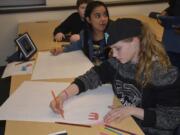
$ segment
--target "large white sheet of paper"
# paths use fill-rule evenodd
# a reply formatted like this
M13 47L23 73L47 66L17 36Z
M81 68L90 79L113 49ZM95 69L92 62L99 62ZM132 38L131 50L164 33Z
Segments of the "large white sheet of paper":
M103 118L104 115L109 111L108 106L108 105L112 105L113 101L113 96L114 96L111 85L104 85L94 90L88 90L88 91L81 94L73 97L68 100L64 103L64 112L65 119L61 118L60 115L56 114L50 109L49 104L52 99L51 90L54 90L57 95L58 93L69 85L68 83L43 82L25 81L7 100L0 108L0 120L12 120L29 121L52 122L63 122L83 124L93 124L97 123L102 122ZM96 120L89 120L89 115L92 111L98 114L99 118Z
M13 62L9 64L8 63L2 76L2 78L3 78L14 75L19 75L32 74L33 67L34 63L34 61L31 61L27 62L23 62L25 63L17 62ZM19 64L20 63L22 64Z
M74 52L63 53L57 56L53 56L50 52L39 52L35 67L32 76L32 80L46 79L50 79L67 78L73 78L85 73L88 69L90 69L93 65L90 61L84 54L82 51L72 51Z

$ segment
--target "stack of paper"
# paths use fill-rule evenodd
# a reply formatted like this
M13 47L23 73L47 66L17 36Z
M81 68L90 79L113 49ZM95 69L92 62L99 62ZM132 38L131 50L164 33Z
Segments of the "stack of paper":
M14 75L20 75L31 74L33 69L34 61L31 61L27 62L23 62L25 63L19 62L13 62L9 64L8 63L3 74L2 77L3 78Z

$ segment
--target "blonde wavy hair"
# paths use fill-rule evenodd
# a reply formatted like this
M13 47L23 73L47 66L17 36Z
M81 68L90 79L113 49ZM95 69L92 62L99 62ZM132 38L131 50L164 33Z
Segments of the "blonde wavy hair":
M135 78L138 84L140 84L140 86L144 87L151 81L152 75L152 71L153 59L158 60L161 65L163 69L167 70L171 65L168 55L167 55L165 50L162 44L157 40L156 36L152 31L151 29L147 24L143 23L141 31L142 34L139 36L140 42L140 43L139 62L137 66L136 73L136 78Z

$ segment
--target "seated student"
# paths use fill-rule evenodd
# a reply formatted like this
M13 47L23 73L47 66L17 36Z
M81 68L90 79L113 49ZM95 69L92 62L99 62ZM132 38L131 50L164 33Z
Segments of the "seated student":
M163 34L162 41L167 52L167 53L169 56L171 63L179 68L180 68L180 17L179 15L179 19L178 21L177 17L173 17L173 19L176 19L178 23L179 20L179 24L177 25L172 24L170 28L169 27L167 23L167 27L165 23L163 26L164 26L164 30ZM167 21L171 22L171 19L167 20ZM163 22L162 23L163 25ZM177 28L174 28L175 27Z
M102 63L101 65L92 67L89 71L75 79L73 83L61 92L57 97L58 104L53 100L51 101L50 106L55 113L60 113L63 109L63 103L71 97L86 91L89 89L94 89L103 84L107 83L111 83L113 88L114 93L120 100L123 106L119 107L119 108L112 106L110 111L104 117L104 123L111 123L112 121L121 120L129 116L133 116L139 122L141 127L147 135L171 135L173 131L180 122L180 78L178 69L172 66L166 53L163 47L156 39L155 35L151 31L147 24L145 24L138 20L130 18L121 18L123 19L118 19L110 25L107 31L109 35L108 42L112 50L113 57Z
M54 33L54 39L57 41L63 41L61 40L65 39L65 34L69 34L70 33L71 35L70 40L71 42L79 40L80 37L79 36L80 31L84 28L85 24L84 19L84 15L85 9L87 5L90 1L93 1L91 0L77 0L76 4L78 12L76 12L72 14L63 22L58 26L55 28Z
M56 48L50 51L54 55L58 55L59 53L72 51L76 50L80 50L82 49L85 54L94 64L98 64L107 59L108 55L108 49L104 49L106 48L106 36L104 33L108 25L109 19L109 15L108 10L106 6L103 2L97 1L91 1L87 6L85 12L85 19L87 26L84 30L81 31L80 36L80 40L76 42L71 43L70 45L66 46L62 49L63 48Z
M180 41L180 27L175 27L177 28L175 29L167 29L165 28L163 36L163 44L164 44L171 61L172 64L180 68L180 49L179 45ZM179 17L180 19L180 0L169 0L169 7L162 12L161 13L160 15L166 16L170 16ZM178 25L180 26L180 24Z
M158 19L160 23L164 28L163 36L162 41L164 45L168 55L169 55L170 60L172 64L180 68L180 46L179 48L180 40L180 27L178 27L169 29L169 27L167 30L166 26L163 25L163 23L160 18L164 18L167 17L171 18L172 17L176 18L180 18L180 0L169 0L169 7L160 13L152 12L151 12L149 16L154 18ZM171 22L171 19L169 19L169 22ZM173 26L174 27L175 27L174 23ZM180 26L180 24L178 25ZM168 19L167 20L168 22Z
M169 0L168 3L169 3L169 7L167 8L158 15L162 16L167 16L180 17L180 1L178 0ZM178 32L180 29L180 28L177 28Z
M180 16L180 1L178 0L169 0L168 3L169 3L169 7L165 9L165 10L161 12L161 15L174 16Z
M180 16L180 1L178 0L170 0L168 1L169 7L164 10L163 11L159 13L160 12L152 12L148 15L151 17L157 19L159 15L164 16Z

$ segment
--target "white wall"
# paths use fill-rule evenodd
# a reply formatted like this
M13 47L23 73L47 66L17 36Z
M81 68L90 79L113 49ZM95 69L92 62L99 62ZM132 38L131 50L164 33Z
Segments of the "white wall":
M23 22L30 22L48 20L56 20L61 19L61 20L65 18L73 12L75 10L67 10L63 11L58 11L40 12L24 13L4 14L0 14L0 39L0 66L4 65L7 63L5 61L7 56L8 56L15 52L15 48L14 39L15 39L17 35L18 23ZM166 9L167 5L166 3L161 3L163 4L157 4L137 5L125 6L113 7L109 8L109 11L111 16L130 15L147 15L152 11L162 11L165 7Z

